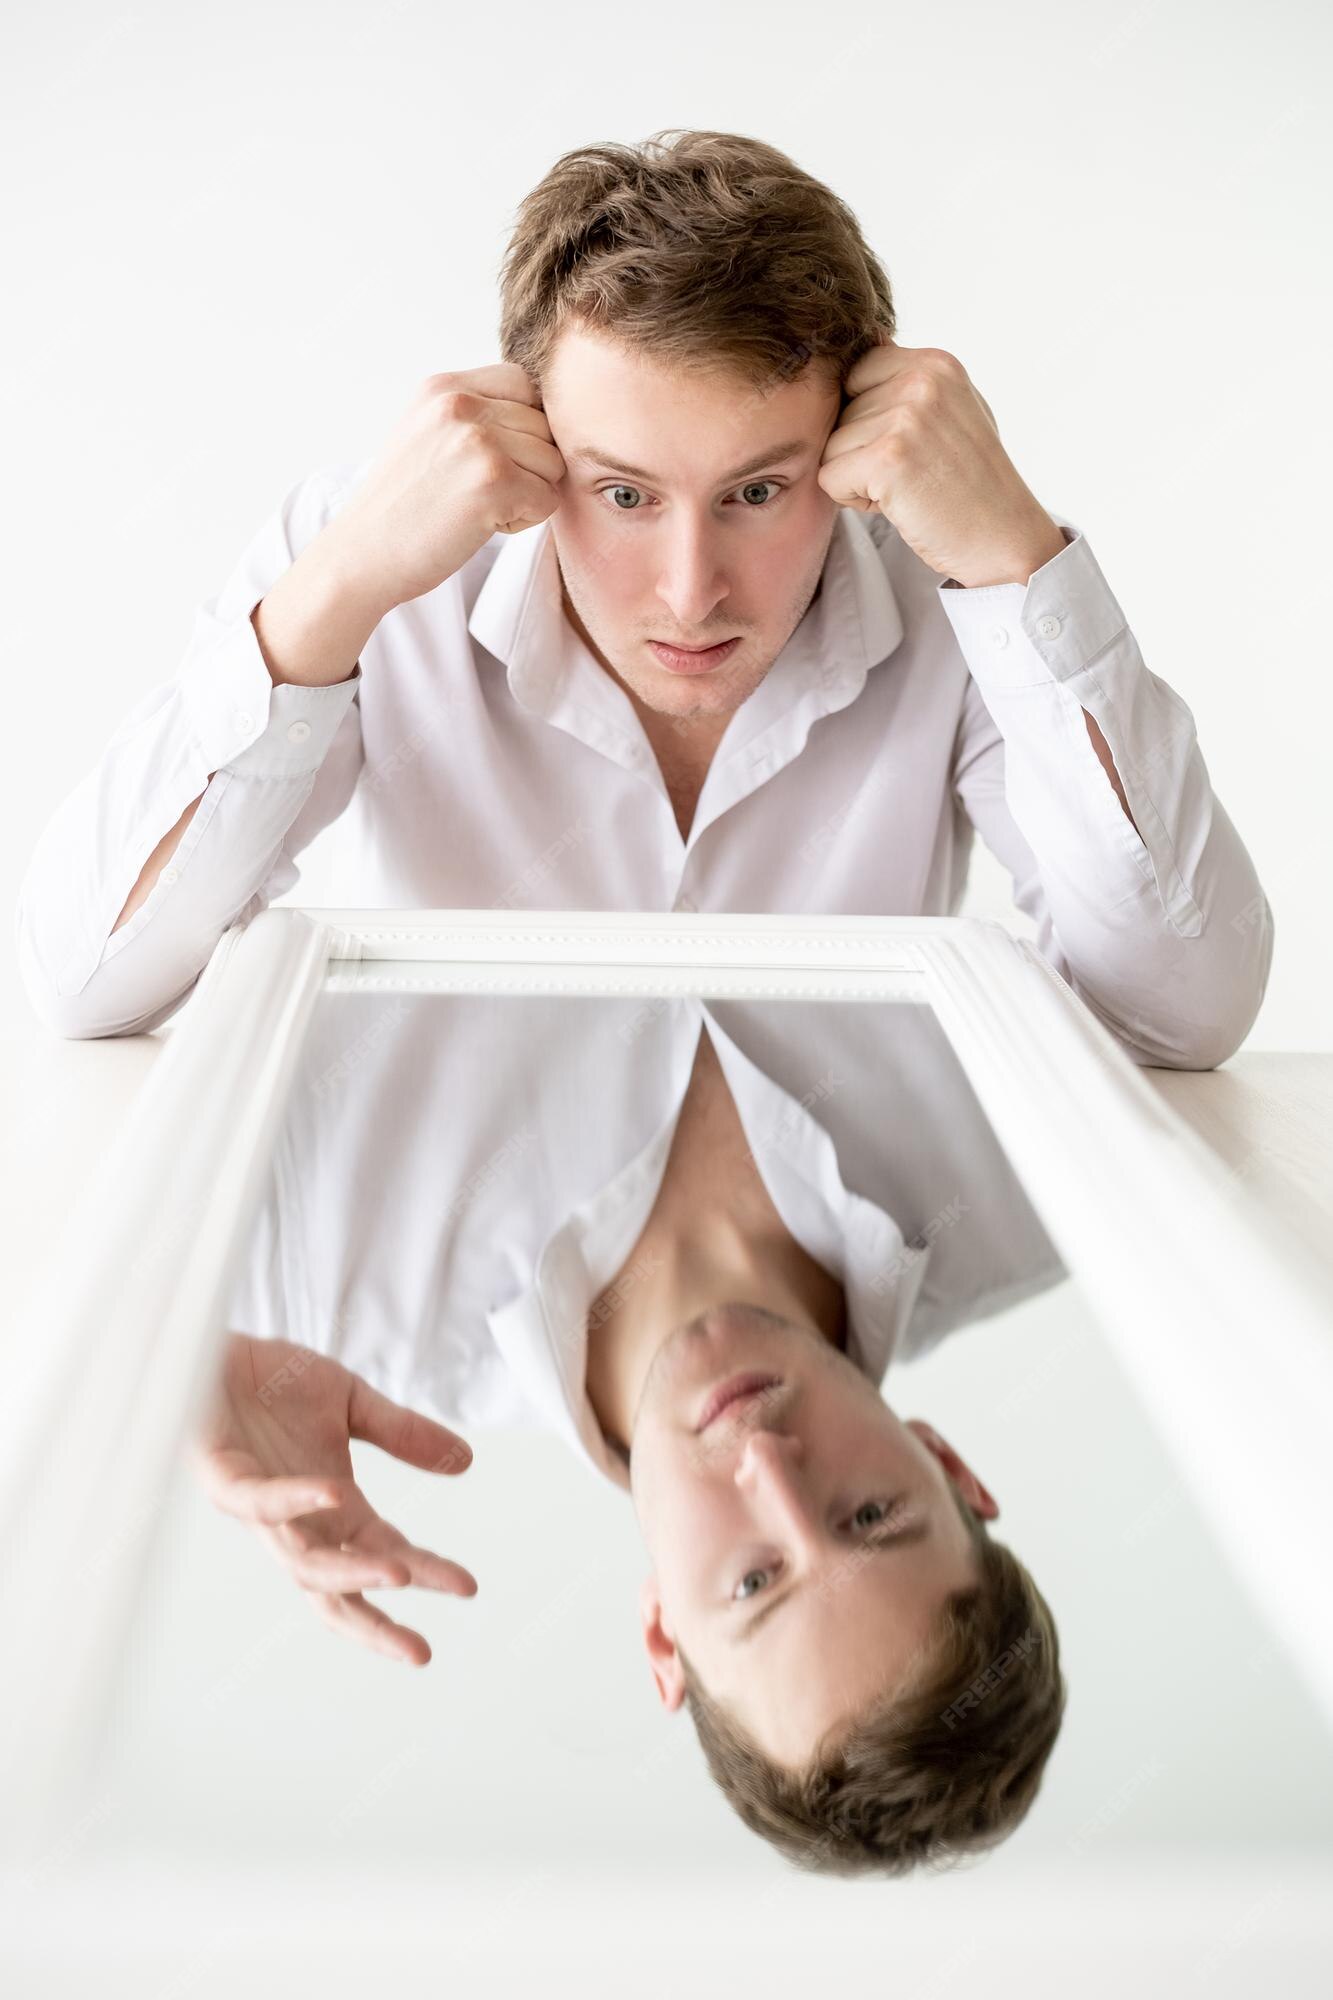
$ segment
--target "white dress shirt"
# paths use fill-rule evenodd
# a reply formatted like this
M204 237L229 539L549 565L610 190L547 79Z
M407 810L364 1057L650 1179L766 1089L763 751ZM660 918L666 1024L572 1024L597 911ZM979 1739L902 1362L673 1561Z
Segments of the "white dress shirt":
M1149 669L1082 531L1056 515L1068 544L1023 584L951 589L919 560L880 514L838 510L818 594L760 685L732 715L710 765L687 838L681 835L651 744L628 694L600 666L563 616L551 524L491 538L455 576L383 617L350 678L322 689L272 684L249 613L362 479L370 461L310 475L295 486L250 543L218 595L201 606L179 671L136 702L95 767L55 810L31 856L16 911L19 965L36 1011L63 1035L92 1036L148 1030L170 1017L194 985L223 930L297 887L301 851L337 818L342 906L917 915L958 911L974 828L1012 874L1016 904L1037 923L1037 946L1140 1062L1203 1068L1226 1059L1248 1032L1264 993L1272 947L1272 919L1246 848L1212 790L1187 705ZM111 930L150 852L200 793L203 799L147 900L118 932ZM1138 829L1126 817L1088 736L1081 708L1094 715L1110 747Z
M1062 1280L1065 1269L1015 1177L931 1009L913 1004L324 994L311 1021L253 1231L224 1308L230 1330L291 1340L337 1359L393 1398L459 1429L536 1426L560 1434L590 1468L627 1487L626 1461L604 1438L585 1388L591 1310L612 1281L623 1298L647 1275L632 1253L660 1188L701 1030L711 1035L750 1153L731 1172L757 1171L789 1231L845 1288L849 1358L878 1385L893 1361L919 1356L946 1334Z

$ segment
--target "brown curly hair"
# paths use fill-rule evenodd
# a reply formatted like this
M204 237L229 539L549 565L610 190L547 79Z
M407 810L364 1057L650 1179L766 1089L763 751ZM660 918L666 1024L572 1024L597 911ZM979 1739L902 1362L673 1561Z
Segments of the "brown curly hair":
M778 385L812 363L835 383L882 332L893 335L897 325L889 280L847 203L779 150L757 139L729 133L665 128L638 145L607 143L582 146L565 153L519 205L510 242L501 263L500 354L540 385L560 333L574 321L689 374L728 369L751 386Z
M710 1696L680 1650L688 1706L712 1776L744 1822L803 1870L826 1874L903 1876L919 1866L938 1870L998 1846L1025 1818L1062 1723L1067 1694L1052 1614L1026 1569L973 1512L950 1480L950 1488L977 1553L977 1581L965 1591L951 1595L914 1673L877 1696L863 1714L819 1742L808 1765L798 1774L771 1763L734 1717Z

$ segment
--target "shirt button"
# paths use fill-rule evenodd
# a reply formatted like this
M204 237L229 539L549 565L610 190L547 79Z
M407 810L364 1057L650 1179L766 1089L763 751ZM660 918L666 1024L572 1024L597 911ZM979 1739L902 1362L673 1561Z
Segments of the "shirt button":
M1009 642L1009 635L1006 628L1001 626L995 628L992 635L994 645L998 648L1005 648Z
M1043 638L1052 639L1058 636L1062 628L1062 620L1057 616L1049 614L1041 617L1037 622L1037 631Z
M287 732L288 740L294 743L304 742L309 736L312 730L308 721L298 719L289 726Z
M175 882L178 878L178 872L174 866L168 865L161 870L158 878L161 882L169 884Z
M233 724L238 731L247 733L253 728L253 717L248 711L236 711L233 716Z

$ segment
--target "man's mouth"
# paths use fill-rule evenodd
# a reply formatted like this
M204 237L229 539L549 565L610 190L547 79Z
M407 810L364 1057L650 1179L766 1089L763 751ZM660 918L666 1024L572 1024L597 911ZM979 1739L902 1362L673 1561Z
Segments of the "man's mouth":
M680 673L695 673L707 671L719 665L730 656L740 639L740 634L711 646L700 648L685 648L658 641L647 641L660 663L672 671Z
M732 1404L779 1385L781 1378L751 1371L736 1375L714 1388L706 1399L695 1427L696 1434L703 1432Z

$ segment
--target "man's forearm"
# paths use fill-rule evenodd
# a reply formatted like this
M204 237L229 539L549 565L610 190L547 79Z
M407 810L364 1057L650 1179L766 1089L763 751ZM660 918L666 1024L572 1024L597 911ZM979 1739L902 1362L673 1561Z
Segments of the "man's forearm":
M1038 922L1043 951L1139 1061L1203 1069L1223 1060L1241 1044L1262 1002L1271 958L1273 922L1251 858L1213 791L1188 707L1167 683L1148 671L1125 617L1084 538L1069 524L1064 549L1025 579L1019 567L1002 588L940 591L972 675L977 697L967 705L978 745L994 730L1002 738L1003 813L994 807L985 757L963 753L967 810L1011 868L1020 905ZM1084 735L1103 774L1091 776Z
M1070 532L1052 521L1052 535L1030 544L1010 563L997 559L995 576L990 581L994 583L1018 583L1026 586L1035 571L1063 550L1073 538ZM1093 716L1085 708L1083 712L1089 737L1126 816L1136 833L1141 834L1130 808L1108 744ZM943 587L958 589L965 588L956 579L948 578Z
M275 685L329 686L350 678L364 647L390 606L363 576L339 532L341 523L335 519L307 546L250 614L264 659Z
M361 652L388 607L367 588L340 541L336 521L324 529L276 580L251 613L251 620L267 670L275 685L329 686L351 678ZM112 929L113 936L143 906L184 835L204 794L198 795L149 855Z

